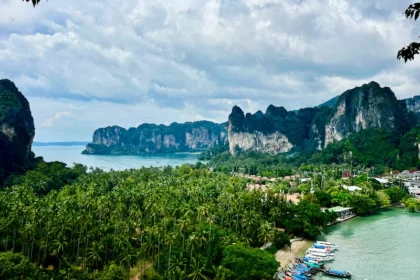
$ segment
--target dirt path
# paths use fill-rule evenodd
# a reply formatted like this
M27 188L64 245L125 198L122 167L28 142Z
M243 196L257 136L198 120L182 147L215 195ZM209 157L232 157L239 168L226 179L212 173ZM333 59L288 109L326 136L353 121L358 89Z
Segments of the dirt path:
M297 240L292 240L291 247L292 248L285 248L276 252L275 256L276 260L280 263L283 268L288 264L292 262L293 264L295 256L302 256L307 249L313 244L313 241L305 240L299 240L295 239Z
M142 267L142 270L137 273L133 278L130 279L132 280L139 280L143 273L153 265L153 263L147 263L143 269Z

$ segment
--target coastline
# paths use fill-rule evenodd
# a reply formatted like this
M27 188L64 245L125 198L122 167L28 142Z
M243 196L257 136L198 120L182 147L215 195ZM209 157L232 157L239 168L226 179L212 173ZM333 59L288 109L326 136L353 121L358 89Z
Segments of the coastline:
M276 252L275 257L275 258L280 264L282 268L284 268L290 263L294 263L297 256L302 257L307 249L315 242L310 240L297 238L291 240L291 247L289 248L284 248Z

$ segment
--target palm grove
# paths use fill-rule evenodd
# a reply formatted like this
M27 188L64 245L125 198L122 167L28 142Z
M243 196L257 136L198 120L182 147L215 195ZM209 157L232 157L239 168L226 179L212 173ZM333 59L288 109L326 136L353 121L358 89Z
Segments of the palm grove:
M96 170L89 172L79 166L69 169L80 175L75 181L58 189L48 187L48 177L53 176L44 166L14 179L21 182L0 192L0 235L2 252L0 256L7 265L0 268L0 276L9 279L20 279L24 277L38 279L55 275L62 279L127 279L129 269L137 264L153 264L155 278L167 279L270 279L279 266L271 254L255 248L273 240L279 249L288 244L288 237L275 227L285 228L286 233L314 238L320 233L320 229L336 217L332 214L321 212L319 204L304 200L298 204L293 204L277 193L270 191L266 194L261 191L249 192L243 179L213 172L192 166L183 166L175 169L168 167L163 169L149 168L117 172ZM55 267L51 272L45 269L51 265Z

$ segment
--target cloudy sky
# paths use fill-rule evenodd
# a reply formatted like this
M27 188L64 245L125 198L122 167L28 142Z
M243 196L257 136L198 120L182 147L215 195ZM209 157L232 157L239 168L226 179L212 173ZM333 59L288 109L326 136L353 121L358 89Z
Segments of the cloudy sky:
M420 36L420 22L406 20L402 13L413 0L162 0L71 0L43 0L35 9L28 3L17 0L0 0L0 77L12 79L29 100L36 125L36 141L89 141L95 128L111 125L126 127L137 126L142 123L165 123L191 121L205 119L220 122L226 121L232 106L236 104L248 111L264 110L270 103L290 110L317 105L341 93L347 89L374 80L393 89L399 99L420 94L420 60L406 64L396 60L397 51Z

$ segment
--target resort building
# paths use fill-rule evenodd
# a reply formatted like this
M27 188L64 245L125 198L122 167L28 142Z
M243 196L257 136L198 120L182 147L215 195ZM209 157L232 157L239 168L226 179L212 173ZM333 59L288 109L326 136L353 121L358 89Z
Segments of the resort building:
M345 189L350 191L351 192L360 191L363 189L357 186L349 186L343 185L342 187Z
M303 178L299 180L301 181L299 182L303 183L308 182L313 180L310 178Z
M408 180L408 181L404 183L408 190L409 194L418 198L420 198L420 180Z
M338 219L336 220L340 221L354 217L355 215L353 212L351 207L345 207L337 206L335 207L330 208L327 210L334 212L338 215Z
M406 170L398 174L401 179L414 180L420 180L420 171L410 171Z

